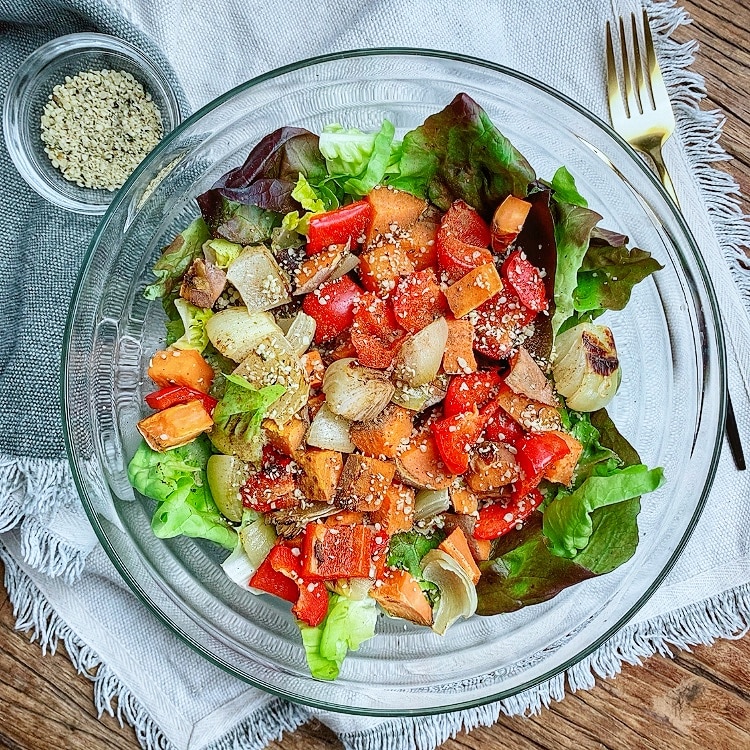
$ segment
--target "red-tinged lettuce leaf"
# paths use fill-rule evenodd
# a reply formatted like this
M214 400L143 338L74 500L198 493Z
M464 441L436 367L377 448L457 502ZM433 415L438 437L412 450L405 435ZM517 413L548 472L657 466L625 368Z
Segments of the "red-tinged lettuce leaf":
M444 110L427 118L423 124L404 136L398 174L386 181L394 187L427 199L443 210L447 210L454 200L463 199L489 221L498 204L508 195L525 196L528 184L535 179L534 171L528 162L498 130L484 111L471 97L463 93L458 95Z
M553 555L549 552L541 531L541 514L535 513L520 531L515 531L497 540L493 547L493 561L481 565L482 574L477 586L478 607L477 614L486 616L515 611L523 607L547 601L569 586L594 576L590 571L573 561Z
M315 184L327 176L325 161L318 147L318 136L304 129L292 127L282 127L262 139L251 151L243 165L225 174L206 192L197 198L202 213L209 226L217 226L217 215L223 208L222 198L235 203L253 206L283 214L302 208L291 196L300 174Z

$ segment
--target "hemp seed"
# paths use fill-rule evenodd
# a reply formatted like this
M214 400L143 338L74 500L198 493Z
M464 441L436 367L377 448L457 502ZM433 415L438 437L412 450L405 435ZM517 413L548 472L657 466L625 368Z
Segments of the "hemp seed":
M54 87L41 117L41 138L53 166L60 171L65 179L82 187L113 191L121 187L136 167L156 145L162 136L162 124L160 111L139 81L129 72L104 69L84 71L74 76L66 76L65 82Z

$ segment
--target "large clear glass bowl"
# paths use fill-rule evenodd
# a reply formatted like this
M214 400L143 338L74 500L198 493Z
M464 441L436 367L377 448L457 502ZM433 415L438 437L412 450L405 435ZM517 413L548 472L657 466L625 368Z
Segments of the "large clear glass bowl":
M715 299L700 254L683 220L643 162L605 124L557 92L512 70L455 55L409 50L378 50L339 54L298 63L250 81L211 103L175 130L154 150L115 198L93 238L70 309L64 355L65 430L70 460L83 503L103 546L127 582L149 608L198 652L245 681L295 701L343 712L382 715L424 714L471 706L510 696L573 665L621 628L658 586L683 548L705 502L716 467L724 421L725 366L722 334ZM165 541L155 538L148 527L154 503L133 493L125 469L140 439L134 425L145 414L143 395L151 388L145 372L150 354L164 344L161 305L145 301L141 294L160 249L198 212L194 198L224 172L240 163L260 137L285 124L318 130L331 121L372 131L387 117L403 135L463 91L474 97L541 175L548 178L565 163L607 228L627 233L635 245L650 250L665 268L637 287L626 311L608 315L623 363L624 381L609 411L649 466L664 466L667 482L662 489L644 498L639 521L641 539L635 558L614 572L567 589L551 601L510 614L462 621L442 637L399 620L380 618L376 637L348 656L336 683L315 682L309 675L296 626L284 602L248 594L227 580L218 565L226 554L211 543L183 538Z

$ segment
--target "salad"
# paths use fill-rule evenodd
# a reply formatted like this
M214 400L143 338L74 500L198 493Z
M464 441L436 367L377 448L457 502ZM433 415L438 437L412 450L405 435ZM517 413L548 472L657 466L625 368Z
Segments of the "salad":
M313 677L334 680L347 653L374 635L379 611L443 633L460 618L504 613L547 600L574 583L612 571L632 557L638 543L639 497L661 486L663 470L646 467L604 410L618 389L621 373L613 332L596 320L606 311L623 309L635 284L661 268L648 252L628 247L628 237L602 228L564 165L548 180L541 179L473 99L460 93L448 106L399 140L388 120L374 134L330 124L320 134L285 126L262 139L243 162L196 199L201 214L164 249L144 296L162 301L167 318L164 348L151 356L147 373L155 388L145 399L152 412L137 425L144 440L128 465L133 488L156 501L152 527L157 537L187 536L208 539L230 552L222 567L235 584L291 603Z

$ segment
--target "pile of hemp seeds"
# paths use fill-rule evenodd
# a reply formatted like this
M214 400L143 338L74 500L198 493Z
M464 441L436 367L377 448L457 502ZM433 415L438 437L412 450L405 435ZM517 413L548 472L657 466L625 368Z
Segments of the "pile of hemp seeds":
M41 140L53 166L60 171L65 179L81 187L113 191L119 189L142 160L157 145L163 134L161 113L144 86L129 72L106 69L84 71L72 76L66 76L64 82L54 87L41 117Z

